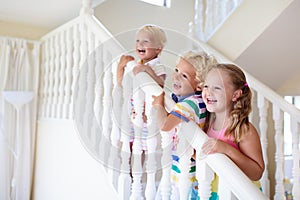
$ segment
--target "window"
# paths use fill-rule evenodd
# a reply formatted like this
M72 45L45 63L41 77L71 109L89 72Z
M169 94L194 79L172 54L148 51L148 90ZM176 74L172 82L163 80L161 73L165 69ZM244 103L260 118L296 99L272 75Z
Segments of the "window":
M141 1L154 5L165 7L170 8L171 4L171 0L141 0Z
M290 117L291 116L286 113L284 113L284 170L285 182L284 187L285 185L285 195L290 197L292 192L291 190L293 181L293 168L294 162L292 154L293 153L292 144L292 134L290 124ZM284 99L288 101L290 103L294 105L298 108L300 108L300 96L285 96ZM291 198L285 198L288 199L293 199Z
M286 113L284 113L284 155L287 156L292 155L292 134L290 124L290 115L289 115ZM294 105L298 108L300 109L300 96L285 96L284 98L290 103Z

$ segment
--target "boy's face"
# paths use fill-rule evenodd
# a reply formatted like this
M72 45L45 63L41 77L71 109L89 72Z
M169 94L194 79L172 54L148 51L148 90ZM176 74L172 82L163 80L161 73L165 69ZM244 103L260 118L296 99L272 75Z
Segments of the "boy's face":
M175 71L173 74L172 79L173 89L173 93L179 96L183 96L188 95L194 93L197 89L198 84L196 80L196 72L194 68L190 63L183 59L180 59L178 64L175 69Z
M157 57L161 51L162 50L156 43L156 41L154 37L150 34L144 31L139 31L136 37L136 43L135 47L136 49L136 53L141 60L145 63Z

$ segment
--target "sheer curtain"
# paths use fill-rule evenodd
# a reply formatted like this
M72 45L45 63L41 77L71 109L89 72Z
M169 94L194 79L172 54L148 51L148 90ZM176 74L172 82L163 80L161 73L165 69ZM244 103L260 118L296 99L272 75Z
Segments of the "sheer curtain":
M37 90L38 84L39 54L39 43L37 42L20 39L10 38L0 38L0 161L1 165L0 170L0 199L30 199L30 195L32 182L33 168L34 153L35 135ZM34 99L20 108L18 113L12 104L5 100L3 91L33 91L34 95ZM17 94L16 98L21 98ZM17 121L17 113L19 117ZM21 133L18 136L17 132Z

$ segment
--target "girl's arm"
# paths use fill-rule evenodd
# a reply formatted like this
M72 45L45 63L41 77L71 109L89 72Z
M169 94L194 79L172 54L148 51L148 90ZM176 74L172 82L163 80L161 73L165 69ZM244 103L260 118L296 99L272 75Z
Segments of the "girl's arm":
M134 67L133 71L134 75L138 74L140 72L145 72L149 74L162 88L164 86L165 78L166 80L166 75L163 75L157 76L151 67L147 65L136 65L138 66Z
M264 171L265 166L264 163L262 153L261 145L259 136L254 126L250 122L249 131L242 139L239 144L240 151L223 141L211 138L202 146L202 151L207 154L218 153L222 153L226 155L246 174L251 180L255 181L260 179Z

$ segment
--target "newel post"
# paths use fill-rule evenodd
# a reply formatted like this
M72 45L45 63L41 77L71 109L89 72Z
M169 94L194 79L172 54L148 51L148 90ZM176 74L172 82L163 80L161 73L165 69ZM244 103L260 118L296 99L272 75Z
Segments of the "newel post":
M92 0L82 0L82 7L80 11L80 15L86 14L93 15L94 13L94 11L92 7Z

